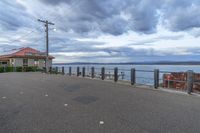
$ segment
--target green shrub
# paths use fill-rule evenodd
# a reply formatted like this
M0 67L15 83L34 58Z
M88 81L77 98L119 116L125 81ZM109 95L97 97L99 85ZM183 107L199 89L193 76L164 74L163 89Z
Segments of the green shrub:
M25 72L35 72L37 69L37 67L31 66L27 67L25 67Z
M0 73L3 73L4 71L4 67L1 66L0 69Z
M22 67L16 67L16 72L22 72Z
M14 67L5 67L5 72L13 72L14 71Z
M37 68L36 71L39 72L43 72L44 70L40 68Z
M7 72L41 72L45 70L39 68L35 66L21 67L22 66L14 67L9 66L11 67L5 67L5 68L2 66L0 66L0 73Z

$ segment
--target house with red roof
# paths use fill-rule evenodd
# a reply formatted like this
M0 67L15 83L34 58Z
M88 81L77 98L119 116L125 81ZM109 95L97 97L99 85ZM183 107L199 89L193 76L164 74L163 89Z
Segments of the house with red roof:
M6 66L21 67L34 66L40 68L41 68L45 67L45 63L46 57L44 52L41 52L35 49L28 47L24 48L16 49L10 51L7 53L3 55L0 55L0 66ZM49 56L48 61L48 67L51 67L52 65L52 61L54 58L53 56Z

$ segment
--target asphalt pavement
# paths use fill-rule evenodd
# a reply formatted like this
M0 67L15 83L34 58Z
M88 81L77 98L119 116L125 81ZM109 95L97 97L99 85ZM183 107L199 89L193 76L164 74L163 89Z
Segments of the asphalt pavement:
M60 75L52 75L37 73L2 73L0 76L0 133L200 133L200 97L191 95L171 93L147 88L137 88L130 85L125 85L117 83L85 78L72 77Z

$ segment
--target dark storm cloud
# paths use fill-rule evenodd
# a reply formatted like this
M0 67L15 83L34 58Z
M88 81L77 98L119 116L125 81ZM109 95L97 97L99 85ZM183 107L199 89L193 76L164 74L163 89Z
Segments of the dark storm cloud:
M47 3L53 5L60 4L64 4L64 3L70 6L73 12L73 16L68 16L68 18L64 20L67 21L68 27L72 29L77 32L89 32L93 30L99 30L105 33L109 33L115 35L119 35L129 30L132 30L147 33L151 33L155 31L156 23L157 23L156 8L154 8L158 5L156 3L155 6L149 6L150 2L144 0L140 2L138 2L135 0L128 0L124 1L118 0L100 0L102 1L96 0L88 0L80 1L76 0L72 2L73 1L64 0L60 0L56 3L55 1L41 0L45 3ZM129 19L125 19L121 16L123 12L125 16L126 15L131 17Z
M11 0L12 1L0 1L0 19L0 29L5 30L14 30L12 31L19 29L21 27L34 27L33 21L30 15L26 12L26 8L20 5L21 4L16 4L15 1Z
M73 16L69 16L66 20L68 24L68 29L72 29L76 32L81 33L85 33L93 31L98 31L99 30L105 33L109 33L115 35L119 35L124 33L129 30L132 30L141 33L147 33L147 34L156 32L156 27L161 16L158 11L163 14L161 22L167 22L166 27L173 31L182 31L190 29L196 27L200 27L200 11L200 1L198 0L137 0L86 0L82 1L76 0L57 0L59 1L51 0L40 0L43 2L52 6L62 4L66 4L72 7ZM121 15L122 12L130 18L126 20L122 18Z
M159 9L161 5L161 1L157 0L151 1L153 0L142 0L138 2L135 2L131 4L131 1L129 2L130 4L131 5L127 6L126 12L131 14L131 19L129 21L130 29L134 31L145 33L151 33L155 32L157 24L159 17L157 13L157 9Z
M139 0L141 1L135 0L96 0L39 0L46 5L47 8L53 8L54 6L63 5L60 10L64 10L65 7L70 7L72 14L66 16L62 16L58 13L54 12L54 16L58 16L60 22L61 21L66 23L62 24L58 22L58 27L64 27L67 31L72 30L81 35L86 34L92 32L99 32L108 33L114 35L120 35L128 31L128 30L132 30L141 33L147 33L147 34L156 32L156 27L161 16L158 12L161 12L162 16L162 20L161 20L166 27L173 31L182 31L194 28L200 28L200 0ZM33 26L33 22L29 22L34 18L31 18L24 7L19 4L12 1L1 1L0 6L5 8L1 8L0 21L1 28L9 30L16 30L21 27ZM126 19L121 14L125 15Z
M181 31L186 30L197 27L200 27L200 1L198 0L177 0L173 1L167 1L163 9L164 14L164 18L168 21L169 28L173 31Z
M74 0L40 0L46 4L57 5L61 3L70 3Z

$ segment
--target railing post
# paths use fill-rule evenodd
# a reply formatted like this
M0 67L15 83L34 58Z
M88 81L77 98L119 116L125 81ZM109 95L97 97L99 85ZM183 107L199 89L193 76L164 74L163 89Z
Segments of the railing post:
M78 66L77 69L77 76L79 76L80 70Z
M193 71L192 70L188 70L187 73L187 93L190 94L191 94L191 93L193 90Z
M69 76L71 76L71 67L69 67Z
M58 67L56 67L56 74L58 74ZM45 67L45 69L46 69L46 68Z
M52 72L52 67L50 67L49 69L50 75ZM34 71L36 72L36 66Z
M135 68L132 68L131 71L131 85L134 85L136 81L136 77Z
M102 67L101 72L101 79L104 80L105 78L105 69L106 68Z
M62 70L62 75L66 74L65 73L65 69L63 65Z
M49 70L50 74L52 73L52 68L51 66Z
M82 77L85 77L85 67L83 67L82 70Z
M154 87L156 90L159 86L159 69L155 69L154 72Z
M94 78L94 67L92 67L91 70L91 78Z
M118 80L118 68L116 66L114 69L114 81L117 82Z

